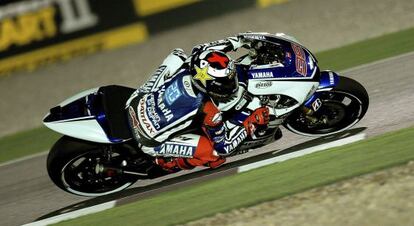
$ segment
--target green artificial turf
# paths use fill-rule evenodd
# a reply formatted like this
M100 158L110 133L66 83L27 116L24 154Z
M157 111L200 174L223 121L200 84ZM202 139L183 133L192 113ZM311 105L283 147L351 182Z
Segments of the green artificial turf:
M57 140L61 135L43 127L38 128L22 132L12 135L0 138L0 162L3 162L19 158L37 153L48 150Z
M394 33L389 34L379 37L366 40L338 48L325 51L316 54L319 64L322 69L328 69L337 71L357 66L363 64L406 53L414 50L414 28L409 29Z

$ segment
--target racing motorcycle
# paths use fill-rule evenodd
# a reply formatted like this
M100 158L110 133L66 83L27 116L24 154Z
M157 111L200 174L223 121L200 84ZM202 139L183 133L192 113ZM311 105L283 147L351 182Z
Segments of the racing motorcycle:
M279 126L283 126L292 132L300 135L318 137L341 132L350 128L363 118L368 108L369 98L366 89L359 83L353 79L341 76L332 71L320 71L315 56L295 39L284 34L252 33L244 33L243 38L252 44L249 53L237 59L236 67L240 86L238 93L238 101L230 101L217 106L224 112L223 119L230 118L236 120L244 114L266 105L270 112L270 122L268 126L259 129L251 136L238 145L236 153L244 153L249 150L266 145L281 138ZM47 160L47 170L52 181L60 188L71 193L84 196L99 196L121 191L137 181L163 176L166 172L156 167L153 158L140 150L140 145L133 139L127 120L125 102L136 89L115 85L109 85L84 91L64 101L57 106L52 108L43 121L47 127L64 135L52 147ZM154 172L145 174L137 168L153 164ZM201 132L201 128L193 128L193 133Z

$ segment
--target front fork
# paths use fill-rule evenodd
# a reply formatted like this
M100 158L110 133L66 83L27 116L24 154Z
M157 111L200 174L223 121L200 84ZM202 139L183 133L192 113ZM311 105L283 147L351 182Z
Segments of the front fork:
M304 103L303 110L306 119L310 121L312 124L321 123L325 123L326 119L326 118L322 117L318 117L314 114L322 107L323 103L320 97L321 93L317 91ZM320 78L318 90L330 90L336 86L338 84L339 80L339 75L333 71L325 70L326 71L321 71L320 76Z
M302 107L302 110L304 114L304 116L311 124L315 124L318 123L319 119L315 114L320 108L322 106L322 102L319 98L319 95L316 91L304 104Z

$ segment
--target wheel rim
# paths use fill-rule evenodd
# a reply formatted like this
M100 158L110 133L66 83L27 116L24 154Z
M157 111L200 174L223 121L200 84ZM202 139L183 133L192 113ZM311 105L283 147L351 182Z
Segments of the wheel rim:
M97 172L96 169L97 165L105 161L105 157L102 150L96 149L75 157L62 168L61 177L63 183L67 190L75 194L86 196L99 196L116 192L124 189L132 184L137 179L130 175L126 175L121 173L112 175L105 174ZM112 161L116 161L126 157L117 152L113 152L112 157Z
M331 91L327 92L320 92L320 98L323 103L321 109L318 110L316 114L319 119L325 118L325 123L316 124L312 124L307 120L303 112L299 111L296 114L292 115L292 120L287 122L287 127L292 130L300 134L309 135L327 135L343 131L353 126L359 121L362 114L362 101L357 97L349 93L341 91Z

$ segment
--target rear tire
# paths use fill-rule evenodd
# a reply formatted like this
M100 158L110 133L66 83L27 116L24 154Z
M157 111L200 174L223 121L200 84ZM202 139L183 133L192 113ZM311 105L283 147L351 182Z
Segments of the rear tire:
M321 101L323 102L321 109L316 112L317 114L325 111L326 115L330 115L328 122L326 125L321 124L320 126L311 125L307 120L305 120L306 117L302 109L298 109L290 115L289 115L284 124L287 129L298 134L308 136L321 136L334 134L349 129L362 119L368 110L369 102L369 97L365 88L358 82L353 79L347 77L339 76L339 84L331 90L327 91L319 91Z
M137 181L138 177L129 175L122 175L115 177L100 178L98 174L94 175L94 165L102 157L104 153L103 149L108 145L90 142L66 136L64 136L55 143L50 152L47 159L47 170L50 178L58 187L70 193L83 196L98 196L105 195L120 191L128 187ZM114 150L118 156L127 157L131 157L137 154L137 151L125 144L122 144L115 147L116 151ZM101 184L97 180L102 180ZM95 178L92 182L91 178Z

